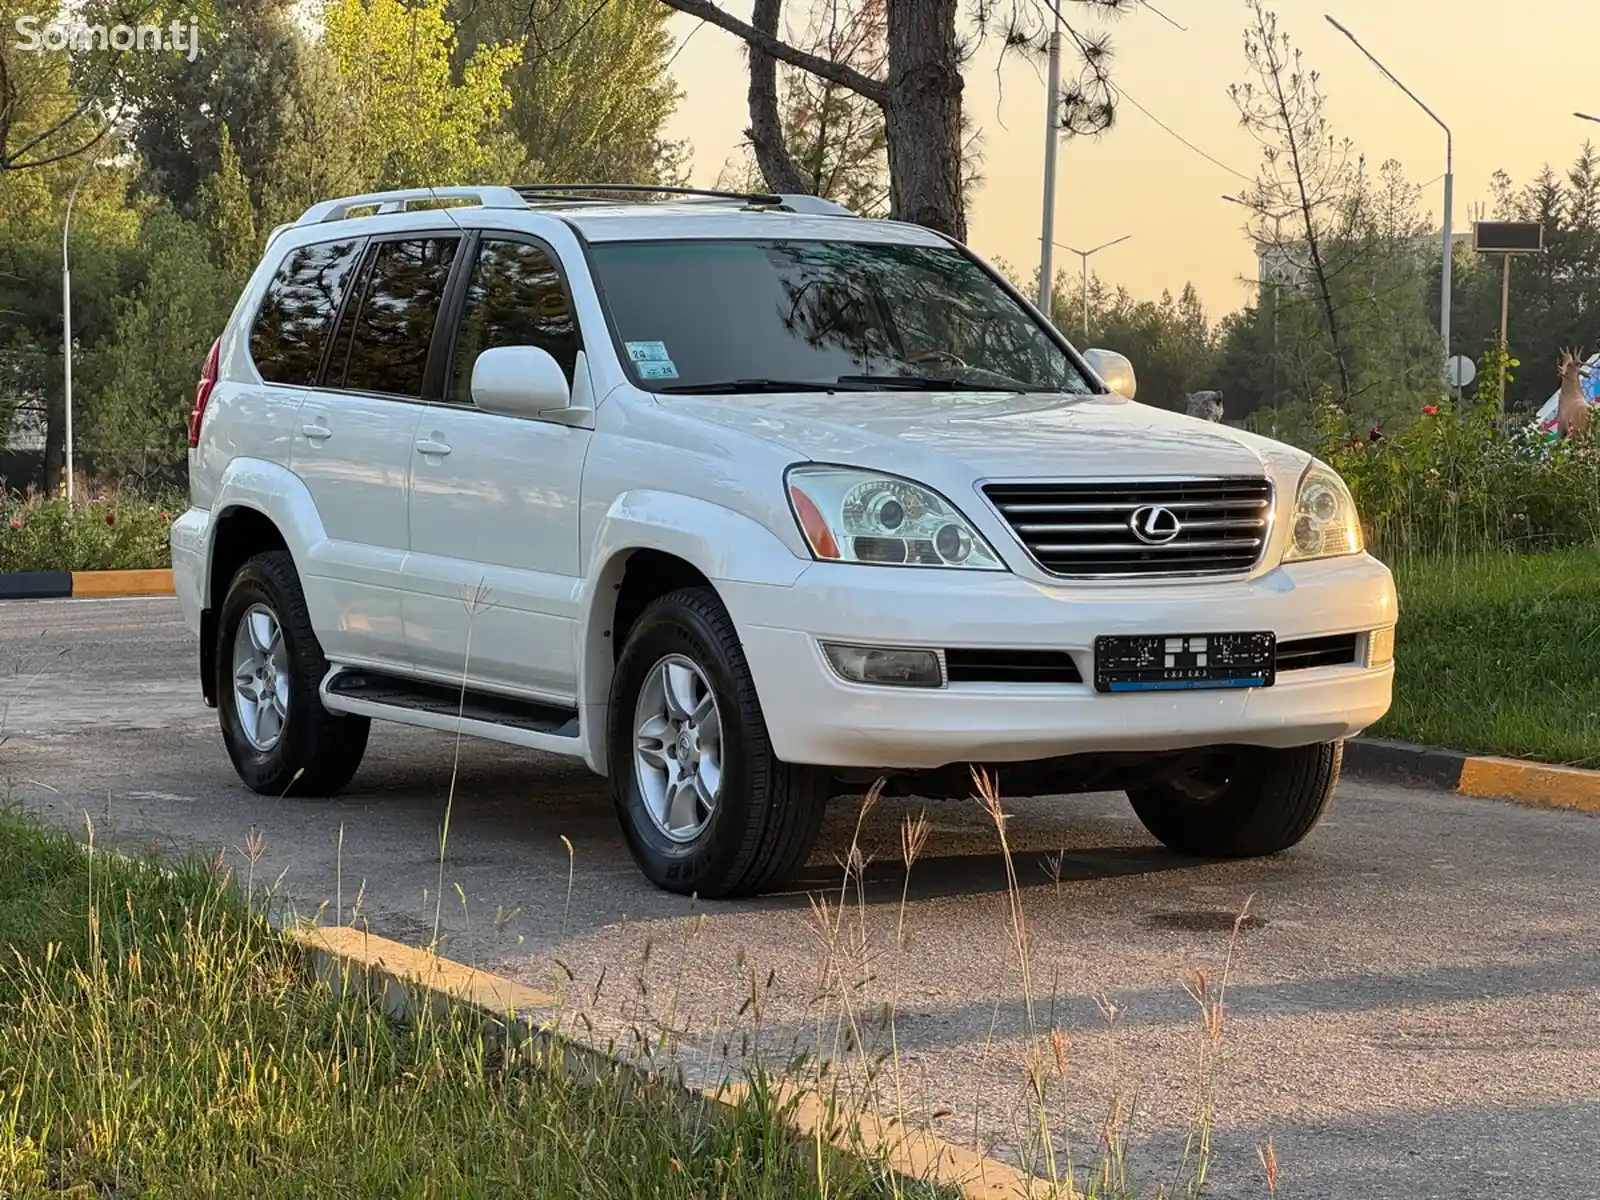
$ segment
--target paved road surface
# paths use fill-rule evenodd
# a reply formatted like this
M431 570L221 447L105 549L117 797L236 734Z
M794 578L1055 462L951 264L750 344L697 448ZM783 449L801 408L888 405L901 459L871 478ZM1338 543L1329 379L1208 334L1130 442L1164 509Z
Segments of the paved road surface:
M1037 1122L1025 1080L1051 1027L1065 1034L1066 1077L1050 1082L1050 1125L1085 1153L1114 1098L1123 1100L1136 1176L1170 1173L1199 1085L1199 1010L1182 985L1200 970L1216 988L1236 911L1255 897L1236 945L1215 1092L1214 1195L1261 1195L1254 1146L1272 1137L1285 1196L1318 1197L1594 1196L1600 1150L1600 820L1346 781L1330 818L1300 850L1269 862L1215 864L1177 858L1156 848L1116 795L1008 803L1029 951L1026 979L1013 948L1003 865L993 824L974 802L927 805L932 834L908 875L899 860L902 824L921 804L885 801L859 822L856 802L841 801L800 889L758 901L692 906L646 886L630 863L602 784L577 766L495 745L462 743L440 905L446 952L563 992L572 1006L612 1033L671 1031L681 1061L704 1073L758 1045L769 1055L820 1048L857 1064L887 1050L884 1011L893 1010L900 1064L887 1088L908 1111L934 1114L943 1133L1015 1154ZM439 900L440 832L455 751L450 737L380 726L352 791L332 802L256 798L238 785L193 680L195 654L171 600L0 603L0 779L13 801L136 849L224 856L240 876L273 885L302 913L357 914L386 936L426 942ZM865 884L819 918L809 894L828 888L834 904L852 840L869 861Z

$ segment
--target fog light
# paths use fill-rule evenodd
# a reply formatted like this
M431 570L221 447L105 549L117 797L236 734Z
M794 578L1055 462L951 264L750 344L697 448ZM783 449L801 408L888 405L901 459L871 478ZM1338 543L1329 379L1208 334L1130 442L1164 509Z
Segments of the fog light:
M1372 631L1368 635L1367 667L1371 668L1383 666L1391 662L1394 658L1395 640L1395 627L1390 627Z
M943 684L940 660L936 651L926 650L871 647L825 643L823 649L832 667L839 676L851 682L881 685L936 688Z

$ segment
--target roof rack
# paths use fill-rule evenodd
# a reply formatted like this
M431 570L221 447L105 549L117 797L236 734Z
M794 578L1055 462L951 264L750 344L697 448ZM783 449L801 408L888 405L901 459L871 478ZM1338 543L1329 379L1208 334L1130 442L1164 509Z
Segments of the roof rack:
M298 226L311 225L347 218L352 209L371 207L379 214L405 212L411 204L453 199L491 208L528 208L526 200L510 187L494 185L399 189L334 199L313 205L294 223Z
M808 215L857 216L850 210L834 202L814 195L742 192L654 185L604 183L563 185L548 184L467 186L399 189L352 196L320 202L308 208L293 225L305 226L345 219L356 209L373 208L378 215L405 212L411 205L451 200L482 207L518 209L577 205L604 205L617 202L606 195L679 197L702 202L737 202L747 209L770 209Z

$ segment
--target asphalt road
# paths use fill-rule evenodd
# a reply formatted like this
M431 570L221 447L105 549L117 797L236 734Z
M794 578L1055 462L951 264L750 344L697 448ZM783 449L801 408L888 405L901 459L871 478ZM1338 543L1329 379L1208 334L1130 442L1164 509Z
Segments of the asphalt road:
M879 1077L887 1102L933 1118L944 1135L1015 1155L1039 1123L1028 1085L1029 1062L1047 1062L1048 1125L1085 1159L1114 1100L1121 1103L1136 1178L1169 1178L1204 1084L1213 1090L1211 1195L1262 1195L1256 1147L1271 1137L1282 1195L1304 1197L1594 1197L1600 1150L1600 822L1592 817L1346 781L1326 822L1299 850L1267 862L1209 863L1169 856L1147 837L1119 796L1037 799L1006 804L1028 950L1022 972L995 825L975 802L927 804L931 833L908 874L900 860L903 823L920 802L840 803L800 888L756 901L700 906L652 890L633 870L601 782L560 761L486 744L452 738L380 725L351 792L333 801L264 800L238 785L194 681L195 653L171 600L0 603L0 782L14 802L128 848L223 859L241 881L302 914L365 920L380 934L421 943L441 924L444 952L561 992L572 1016L706 1076L747 1054L822 1053L855 1070L888 1051L890 1012L899 1056ZM1233 945L1219 1062L1202 1070L1200 1010L1183 985L1202 970L1215 996L1237 911L1251 913ZM867 862L865 884L840 892L852 843ZM441 828L455 771L454 799L441 871ZM1062 1074L1048 1030L1061 1030Z

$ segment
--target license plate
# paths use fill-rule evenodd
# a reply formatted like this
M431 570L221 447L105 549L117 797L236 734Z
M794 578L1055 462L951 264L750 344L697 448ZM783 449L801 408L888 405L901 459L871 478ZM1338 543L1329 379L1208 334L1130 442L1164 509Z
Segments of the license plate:
M1275 633L1242 633L1097 637L1094 645L1095 685L1098 692L1165 691L1271 687L1275 679Z

